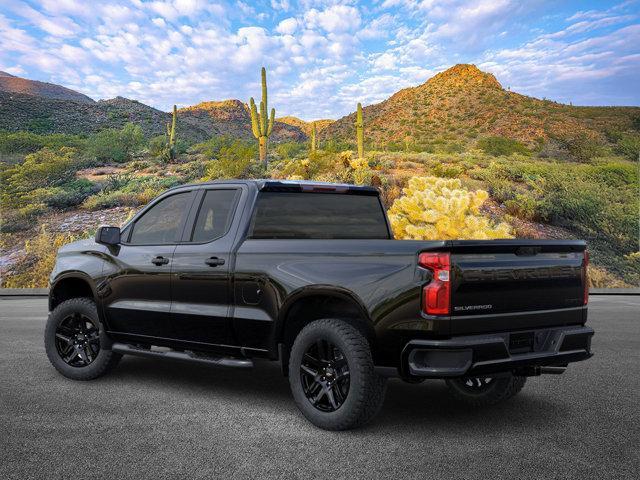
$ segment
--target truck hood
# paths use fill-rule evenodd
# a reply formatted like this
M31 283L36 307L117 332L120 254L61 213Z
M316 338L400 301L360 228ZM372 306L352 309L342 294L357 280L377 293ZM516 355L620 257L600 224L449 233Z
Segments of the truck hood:
M98 251L102 252L105 251L106 247L100 244L96 243L94 239L90 238L86 239L83 239L73 242L66 244L59 249L58 253L62 254L90 251Z

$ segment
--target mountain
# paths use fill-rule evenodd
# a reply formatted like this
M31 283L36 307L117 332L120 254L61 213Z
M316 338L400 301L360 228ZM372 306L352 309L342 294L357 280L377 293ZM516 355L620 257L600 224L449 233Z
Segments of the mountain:
M251 120L248 105L237 99L230 100L203 102L193 106L178 109L178 118L183 118L202 129L206 130L209 136L214 135L225 135L249 140L254 138L251 128ZM276 142L289 141L304 141L306 137L304 132L301 128L276 120L274 124L271 140Z
M16 131L23 130L45 133L89 134L108 128L120 128L129 121L140 126L147 137L163 134L172 115L136 101L120 97L114 99L95 101L82 94L61 86L14 77L4 72L0 72L0 130ZM214 135L226 135L249 140L253 138L249 111L247 105L238 100L205 102L178 110L177 136L191 143L203 141ZM293 140L302 141L307 138L301 128L276 121L271 139L276 142Z
M275 120L301 129L308 137L311 133L312 124L316 123L315 124L317 133L321 131L329 125L334 122L334 120L328 119L322 119L316 120L309 122L305 121L294 116L285 116L283 117L277 118Z
M28 94L50 99L73 101L81 103L94 103L94 100L83 94L59 85L22 78L11 75L5 72L0 72L0 92L12 94Z
M410 142L424 145L449 141L472 143L482 136L503 136L518 140L530 146L542 143L550 138L559 138L581 134L604 140L606 130L629 130L640 115L640 107L576 107L526 96L504 89L493 75L483 72L473 65L458 64L440 73L418 86L400 90L385 101L363 108L366 142L376 145ZM321 139L332 138L355 143L354 112L329 125L320 135Z

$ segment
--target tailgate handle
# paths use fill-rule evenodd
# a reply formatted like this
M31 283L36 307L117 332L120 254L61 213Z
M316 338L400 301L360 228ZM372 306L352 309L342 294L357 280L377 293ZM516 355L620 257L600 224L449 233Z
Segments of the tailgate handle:
M541 247L532 246L530 247L518 247L514 253L518 256L534 256L541 252Z

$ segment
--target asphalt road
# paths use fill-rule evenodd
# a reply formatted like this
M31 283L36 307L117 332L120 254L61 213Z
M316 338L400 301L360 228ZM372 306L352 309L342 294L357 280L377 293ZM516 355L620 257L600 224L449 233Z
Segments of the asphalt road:
M578 479L637 478L640 468L640 296L599 296L591 298L590 323L597 331L593 342L594 358L574 365L563 375L531 378L522 393L503 405L481 410L469 409L450 400L443 382L432 381L416 386L391 380L382 413L365 429L339 433L321 431L305 421L298 412L277 364L259 363L254 370L243 371L129 357L125 357L116 370L106 377L86 383L64 379L48 363L42 341L46 309L45 299L0 299L0 478L306 478L448 478L480 479L565 478Z

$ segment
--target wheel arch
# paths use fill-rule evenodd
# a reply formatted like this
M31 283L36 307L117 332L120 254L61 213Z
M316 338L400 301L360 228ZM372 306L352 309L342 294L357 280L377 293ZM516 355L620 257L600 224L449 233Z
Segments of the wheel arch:
M58 305L64 301L73 298L85 297L95 300L97 299L95 287L93 280L86 274L82 272L69 272L58 276L50 286L49 293L49 311L52 311Z
M284 367L288 360L288 353L295 338L302 328L313 321L325 318L334 318L348 322L357 328L369 342L373 350L376 339L372 321L366 306L356 294L341 287L317 285L303 288L295 291L287 297L280 310L276 335L276 344L279 345L281 359Z

